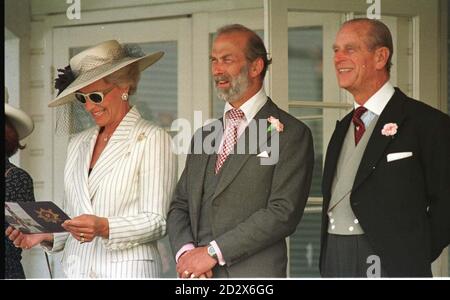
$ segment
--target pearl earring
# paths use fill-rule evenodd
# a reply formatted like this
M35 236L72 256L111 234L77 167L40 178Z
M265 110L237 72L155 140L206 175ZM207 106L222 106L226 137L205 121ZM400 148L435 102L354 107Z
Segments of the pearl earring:
M127 101L128 99L128 93L123 93L121 97L123 101Z

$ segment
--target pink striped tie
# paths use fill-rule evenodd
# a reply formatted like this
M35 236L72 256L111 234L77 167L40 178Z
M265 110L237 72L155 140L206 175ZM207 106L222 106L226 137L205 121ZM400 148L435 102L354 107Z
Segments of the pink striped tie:
M245 117L244 113L239 109L232 109L226 112L226 126L223 139L225 140L222 146L221 150L218 154L215 167L215 174L217 174L226 160L229 154L232 150L237 141L237 131L239 126L241 122Z

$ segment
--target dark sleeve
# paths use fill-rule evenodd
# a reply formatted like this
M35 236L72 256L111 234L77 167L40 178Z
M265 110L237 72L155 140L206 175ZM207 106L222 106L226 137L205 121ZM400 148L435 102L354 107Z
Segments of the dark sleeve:
M22 169L14 167L9 174L9 178L7 178L7 189L9 193L9 197L8 201L35 201L34 194L33 185L33 181L31 177L27 172Z
M429 208L428 212L431 228L431 246L432 252L431 253L433 261L440 255L443 249L449 245L450 241L450 146L450 117L444 113L439 113L433 116L433 120L429 122L435 125L427 130L431 131L422 133L426 138L422 142L422 159L425 174L427 189L427 195L429 203Z
M9 172L5 179L5 201L17 202L18 201L35 201L33 187L33 182L31 176L27 172L22 169L15 167L13 167ZM7 256L7 260L6 260L8 271L6 272L13 272L10 274L14 274L14 272L23 272L22 268L20 264L21 254L22 250L20 248L16 248L13 244L9 239L5 237L5 249ZM6 222L5 223L5 228L10 225Z

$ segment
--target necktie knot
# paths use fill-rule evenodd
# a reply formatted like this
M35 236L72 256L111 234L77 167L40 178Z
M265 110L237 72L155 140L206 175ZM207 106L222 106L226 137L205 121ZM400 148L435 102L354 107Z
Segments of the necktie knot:
M356 119L361 120L361 117L367 110L368 109L363 106L361 106L356 109L355 110L353 115L353 119Z
M233 123L238 123L245 118L245 115L241 109L233 109L235 108L228 110L226 113L226 119L232 122Z

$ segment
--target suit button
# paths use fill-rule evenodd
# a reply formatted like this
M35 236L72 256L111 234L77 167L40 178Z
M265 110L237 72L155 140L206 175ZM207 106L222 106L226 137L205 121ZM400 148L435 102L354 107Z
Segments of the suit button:
M355 227L351 226L347 229L351 232L355 229L353 228Z
M330 223L334 223L334 219L332 217L330 220Z

